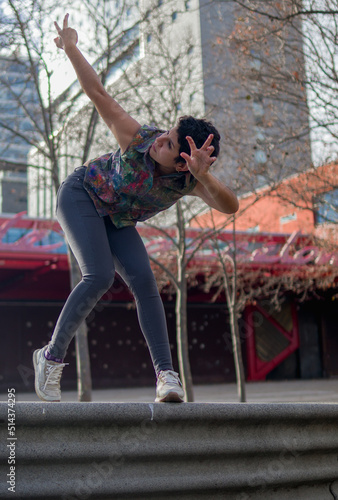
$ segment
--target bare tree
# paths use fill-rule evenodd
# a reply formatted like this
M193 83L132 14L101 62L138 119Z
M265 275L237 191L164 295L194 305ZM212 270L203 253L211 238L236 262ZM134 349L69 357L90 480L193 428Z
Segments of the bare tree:
M54 196L60 184L60 175L65 174L65 163L74 165L74 159L83 162L93 143L98 117L96 110L92 105L87 105L82 111L81 132L77 127L72 128L70 118L76 116L82 96L82 90L73 85L56 99L54 87L55 83L53 63L47 41L55 37L52 22L56 13L54 8L49 2L13 0L9 0L5 15L5 27L0 34L3 52L8 60L8 64L17 63L25 66L26 79L20 83L20 92L16 92L12 82L5 71L1 77L1 85L14 95L18 118L8 121L0 119L0 126L9 133L8 142L12 138L17 138L33 148L35 153L30 156L29 168L33 171L38 185L45 185L45 196L49 197L49 206L52 207ZM87 25L96 35L96 43L89 42L97 51L95 56L104 83L112 68L119 60L122 52L116 48L126 34L116 20L115 26L107 15L108 2L98 2L94 5L91 1L85 4L92 17L86 20ZM84 323L76 334L76 340L79 400L84 401L91 401L91 379L86 327ZM70 251L71 287L75 286L79 279L79 270ZM122 2L121 11L115 12L115 19L122 19L128 7L127 2ZM58 4L61 16L65 7L69 12L69 4ZM25 91L28 86L32 88L30 102ZM71 151L71 140L76 140L77 148ZM29 127L22 128L22 119L29 121ZM129 30L139 22L134 20L130 23ZM130 50L131 41L126 47L126 51ZM90 24L90 19L94 23L94 30ZM105 30L101 29L104 22Z
M235 360L236 372L241 369L239 353L243 342L247 340L248 327L242 315L245 308L262 303L268 305L269 315L273 315L281 311L291 294L295 302L303 302L312 298L319 300L324 299L327 292L334 288L338 273L337 267L333 262L337 255L337 247L333 244L329 247L323 248L317 245L317 241L312 237L295 232L286 238L282 234L278 242L273 239L261 241L261 235L237 233L230 243L228 235L224 240L225 234L219 233L214 236L215 257L219 258L216 268L206 281L205 290L209 292L214 290L213 301L225 290L230 319L231 334L225 338L228 346L232 345ZM241 378L237 374L238 391L239 395L245 393L239 382ZM333 290L333 298L337 297Z
M238 61L238 74L247 93L247 99L255 101L258 89L264 90L263 100L270 103L272 111L262 118L274 124L273 112L281 108L278 103L285 109L290 109L295 117L294 123L290 123L292 115L284 115L290 119L284 125L284 131L278 139L271 134L257 144L257 148L262 146L268 159L264 173L266 179L270 181L274 179L275 169L271 169L275 147L278 143L284 145L284 157L278 156L279 161L286 164L290 159L290 148L293 144L298 145L300 152L306 136L310 135L313 160L316 166L337 159L338 108L336 96L338 91L337 64L338 46L338 11L336 2L331 0L287 0L283 2L264 1L233 1L237 6L234 29L229 44L240 57ZM306 163L299 162L295 171L302 171L310 167L310 162ZM308 115L309 121L302 120L303 127L298 117ZM282 113L277 119L283 119Z
M245 383L245 377L242 353L238 325L238 320L240 316L239 308L239 303L237 299L238 284L237 269L236 242L236 238L235 223L236 217L234 214L233 219L233 251L231 256L229 253L222 255L222 251L219 244L218 233L214 224L215 231L213 237L213 244L216 250L220 265L226 299L230 317L230 326L232 346L235 367L237 386L238 397L240 402L246 402ZM229 273L229 264L231 269Z
M239 0L221 1L208 4L221 26L224 19L224 30L216 28L214 54L218 62L217 68L232 85L231 108L241 110L235 117L230 115L228 119L231 125L225 133L229 149L237 157L238 187L252 192L266 184L266 195L272 194L304 210L313 210L315 202L322 205L322 194L328 193L326 217L336 223L337 204L334 197L337 186L334 173L334 165L324 173L317 166L337 158L337 39L337 3L329 1L300 1L288 0L284 2ZM291 269L282 277L266 272L267 276L261 270L245 269L245 275L237 271L237 295L236 303L239 313L246 303L265 297L278 308L284 294L292 291L302 300L314 293L315 287L329 286L332 279L331 270L327 269L330 278L322 281L318 278L324 270L309 268L303 270L305 276ZM280 181L291 174L307 172L307 182L279 186ZM224 287L223 276L226 269L222 263L218 278L220 289ZM227 30L225 12L231 13L231 28ZM220 62L226 58L229 63L222 68ZM316 244L329 246L331 242L327 240ZM228 271L233 281L234 277L231 265ZM211 105L216 111L217 103L211 101ZM310 155L310 137L312 150L312 159ZM252 131L256 132L256 137L252 137Z
M196 264L194 259L205 242L210 241L214 234L214 230L207 228L189 238L189 226L194 216L190 211L189 203L179 200L176 204L176 218L172 226L166 227L157 225L153 222L148 223L147 226L154 229L155 242L156 237L167 241L166 247L158 250L148 249L150 259L154 265L154 270L159 288L168 290L168 278L171 284L169 288L175 296L176 330L177 349L179 369L186 395L186 400L190 402L194 401L193 382L189 357L189 343L187 313L188 301L188 289L196 280L196 276L201 272L201 268Z

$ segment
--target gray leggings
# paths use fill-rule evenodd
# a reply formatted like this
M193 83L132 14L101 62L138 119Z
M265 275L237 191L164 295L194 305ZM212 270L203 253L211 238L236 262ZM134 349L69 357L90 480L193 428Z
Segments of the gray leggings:
M48 350L52 356L64 359L68 346L81 322L87 317L103 294L111 287L114 281L115 271L121 276L135 297L139 322L144 336L147 342L156 374L161 370L173 369L169 344L165 314L162 302L153 273L150 266L149 258L141 238L133 225L119 229L114 226L110 218L99 216L91 199L82 185L86 167L79 167L61 184L57 198L57 217L82 272L82 280L71 292L59 316Z

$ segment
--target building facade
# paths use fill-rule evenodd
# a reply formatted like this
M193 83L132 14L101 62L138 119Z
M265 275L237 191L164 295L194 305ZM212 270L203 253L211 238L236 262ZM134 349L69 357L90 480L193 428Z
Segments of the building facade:
M240 197L240 206L236 221L236 229L240 231L272 233L290 233L297 231L314 236L329 244L338 245L338 192L336 179L338 174L338 162L333 162L316 168L311 168L300 174L289 177L273 187L265 186L253 193L249 193ZM195 219L192 225L196 227L209 227L212 221L218 226L230 230L231 226L223 214L213 210L211 215L209 211Z
M27 210L27 158L31 145L24 139L35 130L34 118L34 111L38 100L33 79L25 61L15 56L6 58L0 58L0 213L15 213Z
M177 46L181 48L180 58L184 57L182 47L189 53L195 70L190 73L187 87L172 105L178 107L181 114L195 113L213 121L220 132L222 139L221 154L213 169L219 176L242 192L261 186L272 179L276 181L307 168L311 163L311 152L309 134L309 119L305 88L302 84L305 72L302 44L302 24L297 21L292 26L272 24L268 17L255 15L234 2L200 0L159 2L156 9L150 10L154 2L143 0L144 11L148 8L152 22L150 27L144 22L143 38L145 58L149 57L153 61L152 74L163 71L159 60L154 59L154 47L159 47L163 53L168 46L170 54L174 54ZM287 14L284 3L277 3L272 12L275 16ZM259 7L269 13L269 5ZM176 62L178 77L182 70ZM200 83L194 87L195 79ZM195 103L197 108L192 107L190 103ZM279 36L274 34L278 28Z

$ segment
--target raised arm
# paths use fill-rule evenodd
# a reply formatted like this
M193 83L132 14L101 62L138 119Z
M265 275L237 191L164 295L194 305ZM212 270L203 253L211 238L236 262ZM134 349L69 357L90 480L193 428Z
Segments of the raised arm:
M211 133L201 148L197 149L195 143L191 137L187 136L187 140L190 146L190 156L186 153L181 153L182 158L184 158L189 169L198 182L194 189L190 194L201 198L211 207L223 213L230 214L234 213L238 210L239 206L237 197L233 191L219 180L212 175L209 171L211 165L217 158L211 156L214 149L211 144L213 137Z
M137 132L141 125L134 119L107 93L95 71L82 54L77 45L78 37L76 31L68 26L68 14L66 14L63 23L63 29L60 28L56 22L54 23L59 36L54 39L57 47L64 50L73 66L80 84L83 90L95 106L98 112L114 135L123 153Z

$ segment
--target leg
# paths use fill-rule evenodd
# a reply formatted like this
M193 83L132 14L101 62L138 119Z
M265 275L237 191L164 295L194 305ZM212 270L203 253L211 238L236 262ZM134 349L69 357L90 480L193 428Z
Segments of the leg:
M58 319L48 350L51 355L57 358L64 358L68 347L78 327L86 318L101 297L111 286L114 280L115 270L104 222L98 214L92 201L82 185L83 181L84 169L76 171L67 178L58 192L57 215L59 221L82 272L82 279L72 291L65 304Z
M105 218L108 236L114 258L116 270L124 280L131 290L135 298L140 326L148 345L157 377L156 402L182 402L184 398L184 391L177 373L173 371L166 321L163 305L144 245L135 227L128 227L121 229L116 229L109 218Z
M98 215L92 201L83 187L83 178L85 169L83 168L70 175L62 185L58 193L57 214L60 223L82 272L82 280L73 290L66 301L58 320L49 346L36 350L33 355L33 361L35 373L35 389L38 396L45 401L61 401L60 381L64 365L62 361L66 353L68 346L78 327L90 312L103 294L113 283L115 271L104 222Z
M172 362L168 337L167 327L163 304L157 288L157 284L150 266L149 258L141 238L138 233L135 227L130 226L120 229L116 229L109 218L106 216L105 221L107 228L108 237L113 255L116 270L123 279L132 292L135 298L139 322L140 326L148 345L156 374L163 370L172 370Z

